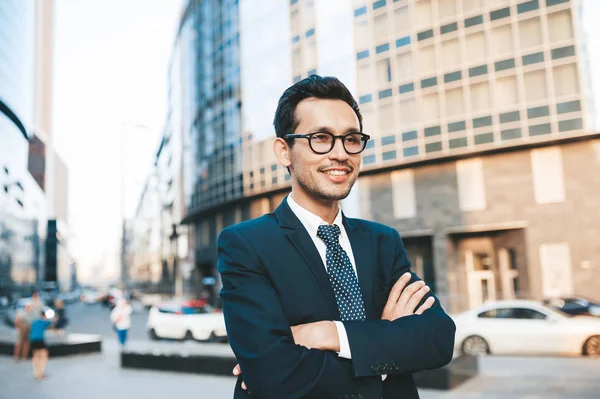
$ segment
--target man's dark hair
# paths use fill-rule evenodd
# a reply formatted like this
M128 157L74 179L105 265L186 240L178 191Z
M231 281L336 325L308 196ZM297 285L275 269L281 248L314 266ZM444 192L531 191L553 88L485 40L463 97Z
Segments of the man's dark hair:
M46 317L46 314L44 310L41 311L41 316L44 317Z
M322 77L318 75L311 75L288 88L283 94L279 100L274 120L274 126L277 137L281 138L287 134L293 134L299 123L295 115L295 111L298 104L305 99L312 98L342 100L348 104L354 111L358 118L361 132L362 130L362 117L357 103L347 88L339 79L329 76Z

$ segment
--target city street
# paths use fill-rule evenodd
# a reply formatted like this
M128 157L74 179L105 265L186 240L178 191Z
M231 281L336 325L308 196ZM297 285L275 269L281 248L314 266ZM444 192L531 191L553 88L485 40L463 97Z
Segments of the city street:
M67 309L72 323L69 327L70 332L99 334L103 336L103 354L87 355L50 359L48 370L49 378L41 382L34 381L31 375L31 364L27 362L13 363L12 359L6 356L0 358L0 399L38 398L43 399L84 398L93 399L107 398L116 399L138 397L162 399L169 397L193 396L199 398L221 399L231 397L235 380L231 377L221 377L180 373L120 369L117 344L108 319L109 310L99 305L74 304ZM577 358L523 357L488 357L480 359L480 375L455 389L449 392L420 389L422 399L486 398L573 399L598 399L600 391L600 359ZM139 344L163 346L167 345L180 346L180 342L152 343L146 338L145 330L146 312L133 315L133 325L131 331L132 345ZM13 332L4 325L0 334ZM185 342L186 347L195 346L194 342Z

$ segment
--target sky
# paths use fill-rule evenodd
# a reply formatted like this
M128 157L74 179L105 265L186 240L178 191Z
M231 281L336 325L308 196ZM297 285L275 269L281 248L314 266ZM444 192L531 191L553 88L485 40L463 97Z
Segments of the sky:
M98 271L102 277L117 273L122 208L121 186L125 187L125 215L129 216L133 214L145 178L150 171L165 120L167 105L167 83L169 59L175 38L183 0L56 0L55 5L53 123L53 135L54 145L69 167L69 209L70 249L79 266L78 272L85 281Z

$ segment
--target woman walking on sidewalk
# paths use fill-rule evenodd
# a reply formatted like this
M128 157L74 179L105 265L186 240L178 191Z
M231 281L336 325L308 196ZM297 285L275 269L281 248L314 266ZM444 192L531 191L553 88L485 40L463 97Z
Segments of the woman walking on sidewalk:
M117 304L111 313L111 320L117 332L120 345L122 351L124 347L127 339L127 333L131 326L131 319L132 307L128 303L126 299L123 298L118 300Z

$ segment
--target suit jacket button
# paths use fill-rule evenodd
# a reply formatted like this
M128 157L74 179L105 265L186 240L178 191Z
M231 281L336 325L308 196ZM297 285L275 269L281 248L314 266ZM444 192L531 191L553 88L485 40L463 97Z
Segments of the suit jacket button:
M387 364L385 367L385 371L390 372L393 370L393 366L391 364Z
M378 366L374 365L373 366L372 364L371 369L373 372L377 372L378 370Z
M400 367L396 364L395 363L392 367L393 371L399 371L400 369Z

